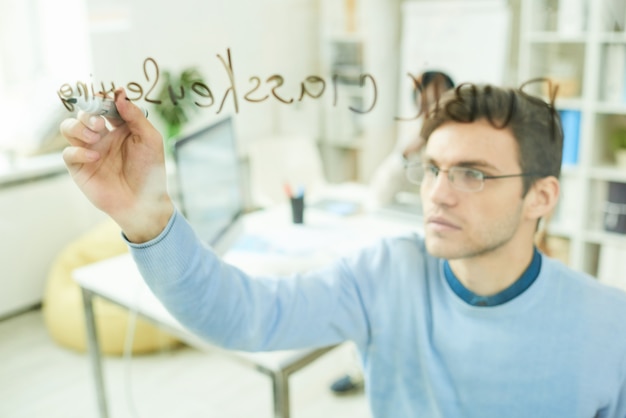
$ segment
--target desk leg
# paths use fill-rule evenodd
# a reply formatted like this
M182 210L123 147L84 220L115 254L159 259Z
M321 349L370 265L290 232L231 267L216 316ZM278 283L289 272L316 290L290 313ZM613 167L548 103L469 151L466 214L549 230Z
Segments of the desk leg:
M277 372L271 374L273 388L274 408L274 418L290 418L289 393L289 387L288 376L284 373Z
M102 368L101 354L97 336L95 320L93 308L93 295L91 291L81 288L82 292L85 317L88 347L97 395L99 414L99 418L108 418L108 414L106 396Z

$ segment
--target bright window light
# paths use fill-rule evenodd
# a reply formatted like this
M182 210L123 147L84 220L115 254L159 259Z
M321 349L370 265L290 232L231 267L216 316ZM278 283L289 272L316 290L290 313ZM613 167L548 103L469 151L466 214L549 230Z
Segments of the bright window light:
M84 78L88 71L90 59L85 0L3 0L0 5L0 120L3 129L0 138L0 150L21 154L34 152L42 141L57 129L59 121L67 114L56 94L58 87L68 80Z

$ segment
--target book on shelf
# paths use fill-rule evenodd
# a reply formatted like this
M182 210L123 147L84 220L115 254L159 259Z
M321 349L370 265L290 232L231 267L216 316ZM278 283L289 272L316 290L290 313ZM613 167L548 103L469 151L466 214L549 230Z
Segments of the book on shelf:
M580 136L580 132L581 112L577 110L563 110L559 111L561 118L564 136L562 163L564 165L574 165L578 164L578 155Z
M605 203L604 216L604 228L606 231L623 234L626 234L626 183L612 182L608 182L608 197Z

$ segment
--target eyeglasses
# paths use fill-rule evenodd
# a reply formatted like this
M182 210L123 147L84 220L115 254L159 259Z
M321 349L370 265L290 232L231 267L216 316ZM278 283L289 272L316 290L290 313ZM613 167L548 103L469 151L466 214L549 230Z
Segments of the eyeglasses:
M546 174L534 173L524 173L508 175L493 176L485 175L482 171L471 168L454 166L446 170L443 170L431 164L416 162L406 162L405 169L407 178L411 183L419 185L424 184L431 185L441 172L447 173L447 178L454 188L461 191L474 192L480 192L484 187L484 180L517 177L537 176L537 178Z

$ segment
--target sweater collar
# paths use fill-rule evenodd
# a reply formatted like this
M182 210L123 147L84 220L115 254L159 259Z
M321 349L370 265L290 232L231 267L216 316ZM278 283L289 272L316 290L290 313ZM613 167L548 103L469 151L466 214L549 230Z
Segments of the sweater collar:
M520 277L509 287L494 295L488 296L481 296L474 293L465 287L454 274L447 260L444 260L444 276L448 284L455 294L469 305L485 307L501 305L513 299L521 294L530 287L538 276L541 269L542 259L538 250L534 247L533 257L530 264Z

